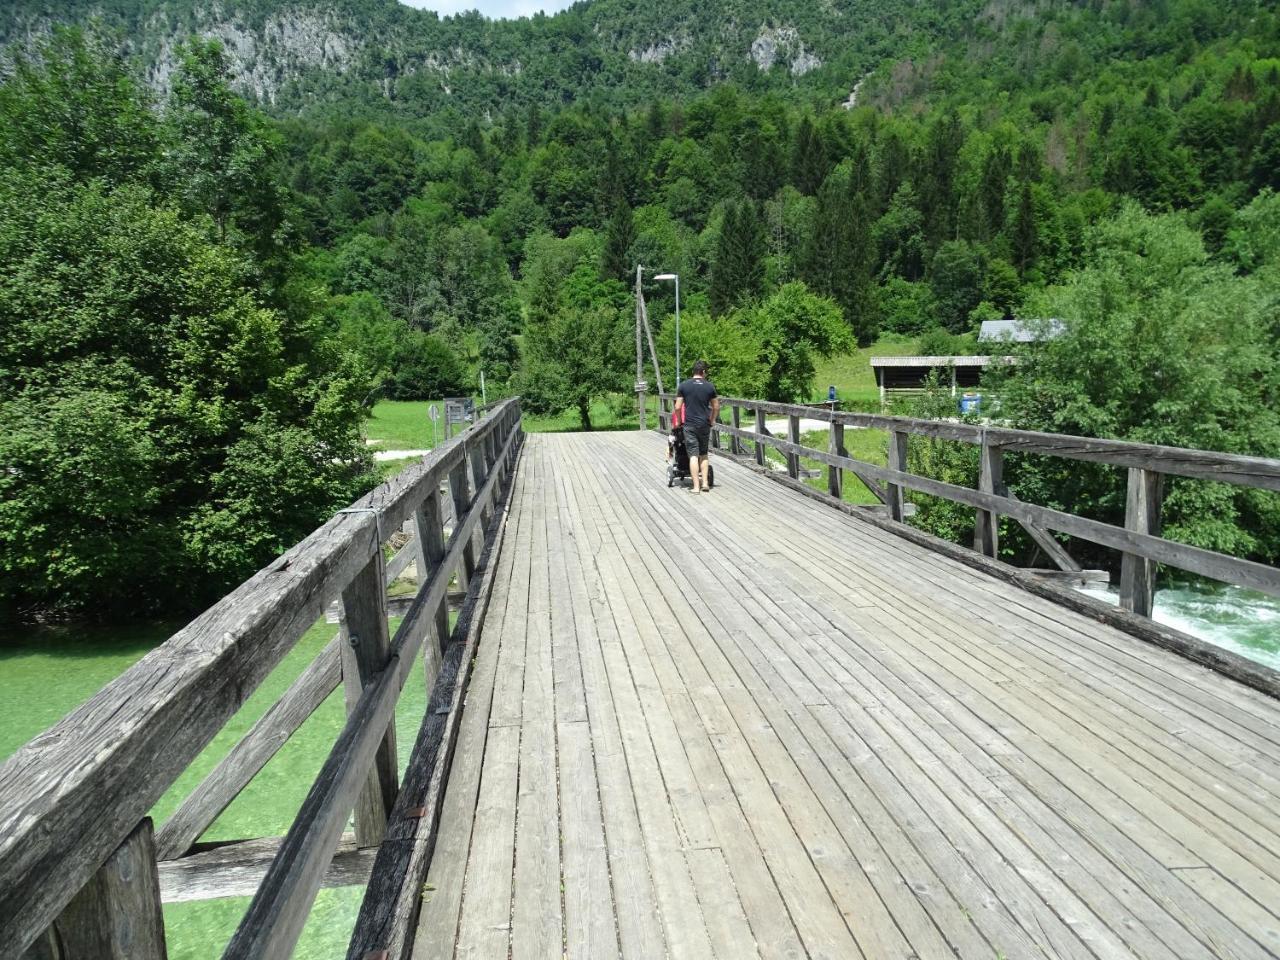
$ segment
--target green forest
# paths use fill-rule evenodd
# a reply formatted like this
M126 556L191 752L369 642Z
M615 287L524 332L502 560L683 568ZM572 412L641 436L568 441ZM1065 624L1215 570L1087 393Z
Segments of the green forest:
M334 22L362 22L383 46L364 45L341 71L278 65L269 97L252 87L223 43L182 34L201 25L201 3L115 0L91 5L98 19L17 42L43 5L19 1L5 16L6 68L0 99L0 610L19 617L50 611L134 614L158 606L196 607L227 590L377 480L361 428L374 402L475 392L483 372L489 397L520 393L530 413L568 412L587 430L600 403L627 411L634 374L633 281L636 265L681 276L683 358L707 358L722 393L789 401L815 398L815 363L894 337L927 353L976 353L979 322L1003 317L1062 322L1064 335L1022 351L1018 375L998 384L1002 420L1037 429L1280 457L1280 12L1263 2L1146 2L768 5L743 5L741 35L711 29L721 12L685 4L580 3L564 14L498 24L473 15L444 19L381 1L332 3ZM1172 485L1164 514L1169 537L1273 563L1280 554L1280 507L1267 495L1192 482ZM1123 513L1123 478L1092 469L1015 462L1008 476L1019 497L1108 519ZM652 281L645 288L668 386L674 365L673 287ZM791 64L763 67L742 51L766 21ZM936 475L961 478L975 469L965 450L933 460ZM922 509L930 530L958 536L973 520ZM630 53L654 37L676 37L671 55L649 62ZM466 63L435 74L423 67L445 45ZM278 10L238 4L245 31ZM179 41L133 29L160 17Z

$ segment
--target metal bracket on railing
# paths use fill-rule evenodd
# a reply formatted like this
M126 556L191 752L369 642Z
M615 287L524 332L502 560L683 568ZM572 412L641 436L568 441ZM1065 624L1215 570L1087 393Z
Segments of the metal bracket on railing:
M382 534L381 521L381 512L377 509L368 507L362 508L345 508L337 511L337 515L350 514L359 514L366 513L374 515L377 537L377 541L379 548L384 541Z

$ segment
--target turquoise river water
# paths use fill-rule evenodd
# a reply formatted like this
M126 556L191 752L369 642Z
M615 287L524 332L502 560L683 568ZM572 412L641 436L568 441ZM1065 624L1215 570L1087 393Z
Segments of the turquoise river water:
M81 627L38 628L0 639L0 760L74 708L170 634L173 624L107 630ZM332 695L207 832L205 839L214 840L283 835L341 727L344 714L341 691ZM1280 600L1237 588L1193 585L1167 588L1158 592L1155 618L1280 670ZM152 811L157 824L163 820L326 644L336 628L322 623L311 629L279 667ZM171 960L212 960L220 956L248 902L247 897L166 906L165 915ZM360 901L359 888L322 891L295 956L307 960L342 956ZM397 710L397 736L402 764L412 743L425 706L425 685L409 681ZM1096 592L1114 602L1113 593Z

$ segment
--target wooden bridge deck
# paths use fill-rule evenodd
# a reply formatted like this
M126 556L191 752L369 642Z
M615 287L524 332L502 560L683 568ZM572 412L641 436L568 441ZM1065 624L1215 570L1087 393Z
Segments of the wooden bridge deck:
M603 957L1058 958L1266 958L1280 954L1280 702L800 496L742 467L717 459L718 488L703 497L664 487L659 437L636 434L527 437L421 915L414 957Z

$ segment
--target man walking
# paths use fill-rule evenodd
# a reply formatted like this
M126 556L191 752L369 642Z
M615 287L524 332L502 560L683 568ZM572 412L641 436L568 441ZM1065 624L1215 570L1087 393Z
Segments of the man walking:
M683 408L685 441L690 460L693 492L709 492L709 451L712 423L718 419L719 401L715 386L707 377L707 363L700 359L694 365L692 378L681 383L678 388L675 408L678 412Z

